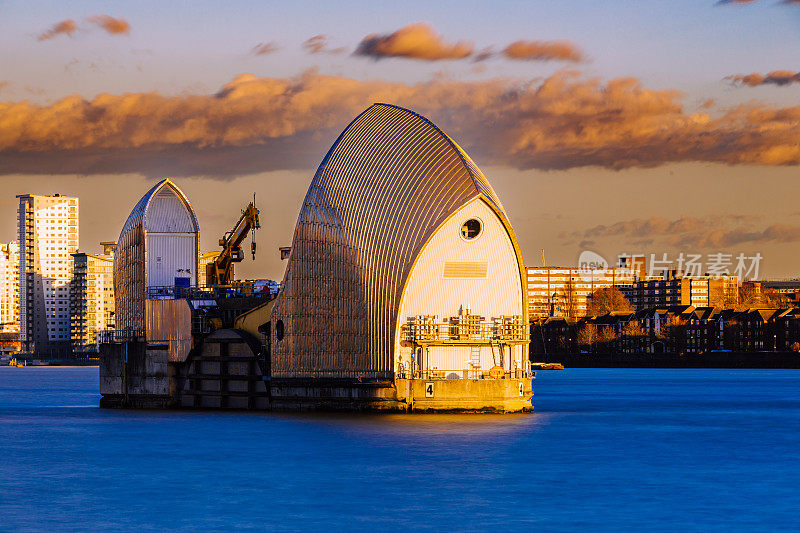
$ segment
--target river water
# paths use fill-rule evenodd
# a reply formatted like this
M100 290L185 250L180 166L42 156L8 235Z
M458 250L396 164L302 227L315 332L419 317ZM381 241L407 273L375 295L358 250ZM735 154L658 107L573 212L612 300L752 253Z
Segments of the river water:
M98 368L4 368L0 368L0 530L205 531L240 529L288 531L414 530L451 531L680 531L797 531L800 527L800 370L576 369L537 373L533 415L315 415L246 413L114 411L97 409Z

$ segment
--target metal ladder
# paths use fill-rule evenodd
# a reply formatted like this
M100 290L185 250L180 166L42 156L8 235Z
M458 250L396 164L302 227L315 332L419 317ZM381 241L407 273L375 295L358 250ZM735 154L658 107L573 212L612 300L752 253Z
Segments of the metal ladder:
M481 366L481 362L480 358L481 354L481 346L477 345L470 345L470 365L472 373L472 379L478 379L478 371Z

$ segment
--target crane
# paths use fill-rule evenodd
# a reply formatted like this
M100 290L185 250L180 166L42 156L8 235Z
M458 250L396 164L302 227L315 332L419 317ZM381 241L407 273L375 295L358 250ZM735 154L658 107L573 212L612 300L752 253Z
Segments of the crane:
M255 231L260 228L259 217L259 211L255 205L255 194L253 199L243 211L241 216L232 230L226 232L219 242L222 251L214 260L207 265L207 281L213 285L231 285L233 274L232 264L243 260L244 256L241 245L248 233L252 233L251 252L254 260L256 253Z

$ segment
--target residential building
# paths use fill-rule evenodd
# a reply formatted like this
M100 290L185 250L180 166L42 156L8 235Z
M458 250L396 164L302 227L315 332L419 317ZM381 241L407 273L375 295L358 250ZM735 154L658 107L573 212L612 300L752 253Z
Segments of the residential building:
M610 287L631 287L639 277L639 265L634 268L609 267L588 269L575 267L527 267L528 310L531 320L539 318L555 316L570 317L581 317L587 315L587 298L597 290Z
M534 321L531 326L531 354L578 353L582 352L624 354L662 353L685 354L699 354L709 352L784 352L800 350L800 308L782 309L749 309L741 311L706 306L677 305L644 309L631 313L611 313L598 317L586 317L579 319L545 318Z
M636 309L644 309L654 307L664 307L678 305L691 305L699 307L712 306L727 308L735 306L738 302L738 279L734 276L683 276L671 270L663 277L640 280L630 286L622 288L621 291Z
M20 340L22 353L63 357L70 353L70 319L69 315L70 285L72 275L71 254L77 251L79 242L78 221L78 198L55 195L51 196L35 195L18 195L19 203L18 213L19 257Z
M72 351L74 355L98 352L97 335L99 331L114 329L113 255L116 242L104 242L104 254L91 254L80 252L72 254L73 262L73 275L70 298L70 330Z
M0 243L0 332L12 332L19 333L19 247L16 241L8 243Z

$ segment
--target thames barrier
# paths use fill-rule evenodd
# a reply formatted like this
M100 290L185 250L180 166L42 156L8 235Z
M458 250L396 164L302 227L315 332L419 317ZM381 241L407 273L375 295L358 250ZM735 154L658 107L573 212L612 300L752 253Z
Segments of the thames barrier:
M117 325L101 342L100 390L102 407L211 409L526 412L533 410L525 268L518 241L502 204L486 177L458 144L427 119L405 108L377 103L356 117L329 149L312 180L300 210L290 248L280 250L288 264L278 292L231 279L230 261L242 260L241 238L258 225L257 213L245 214L221 243L224 253L206 266L198 261L199 224L188 198L170 179L159 182L136 203L120 234L113 266Z

